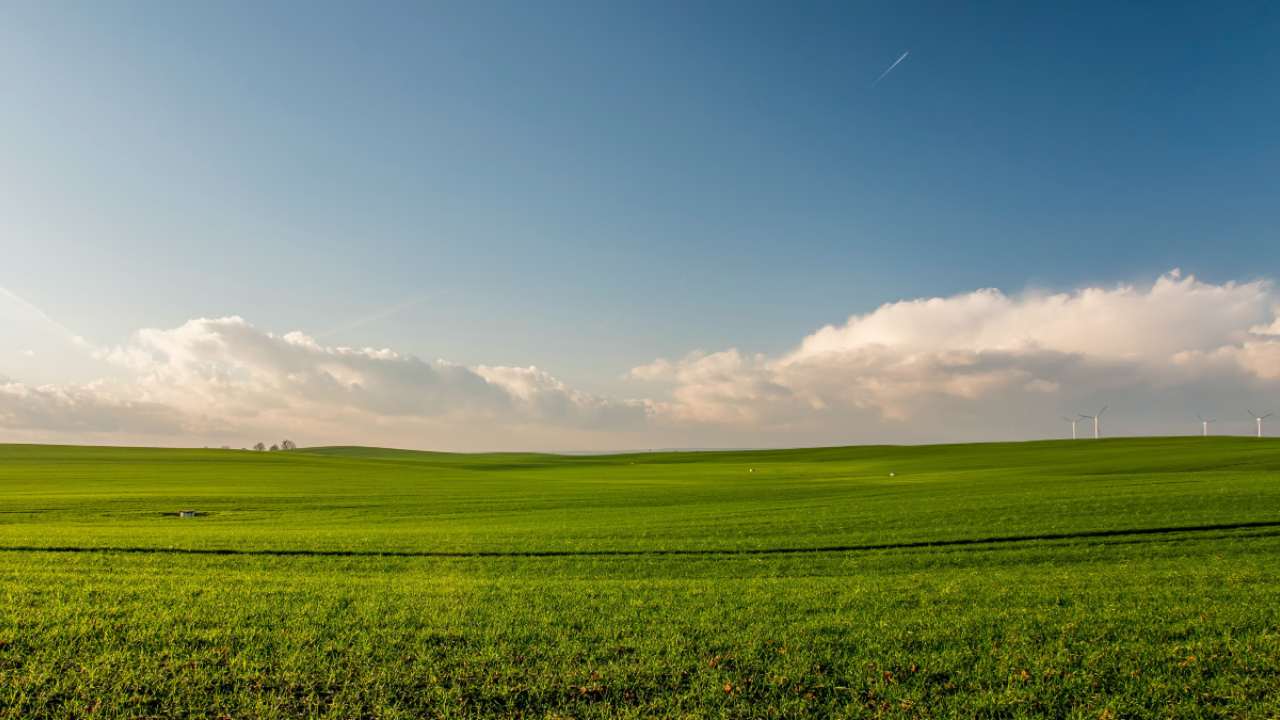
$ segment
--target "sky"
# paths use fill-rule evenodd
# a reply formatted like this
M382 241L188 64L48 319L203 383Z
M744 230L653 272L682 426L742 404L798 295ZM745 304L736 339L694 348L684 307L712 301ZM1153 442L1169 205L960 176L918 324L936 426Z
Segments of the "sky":
M1214 432L1253 432L1246 410L1280 410L1279 236L1280 7L1267 3L1050 4L654 2L260 3L0 2L0 387L0 441L239 446L289 437L302 445L367 444L451 450L604 450L1024 439L1070 434L1064 418L1110 406L1101 422L1111 434L1199 433L1198 413L1218 419Z

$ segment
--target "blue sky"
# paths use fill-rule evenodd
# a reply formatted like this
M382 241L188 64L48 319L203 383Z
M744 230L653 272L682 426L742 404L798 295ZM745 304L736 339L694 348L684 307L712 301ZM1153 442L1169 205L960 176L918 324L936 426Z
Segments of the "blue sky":
M272 3L3 3L0 10L0 251L0 285L98 347L121 345L139 328L175 328L194 318L238 315L268 332L300 330L329 344L381 347L470 366L538 366L583 392L633 398L630 368L698 350L784 355L816 329L896 300L966 293L980 288L1069 290L1146 282L1177 266L1214 285L1272 278L1280 261L1278 180L1280 96L1280 9L1271 4L990 4L976 10L951 3ZM30 383L87 382L104 373L100 357L41 340L51 326L10 303L0 375ZM878 84L875 79L906 50L910 55Z

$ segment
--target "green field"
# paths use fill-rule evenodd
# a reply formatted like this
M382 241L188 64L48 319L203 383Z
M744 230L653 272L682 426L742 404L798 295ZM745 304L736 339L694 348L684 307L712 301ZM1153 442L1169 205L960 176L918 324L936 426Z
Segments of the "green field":
M1195 438L599 456L461 455L341 447L280 453L0 445L0 718L160 717L259 718L577 717L1280 717L1280 440ZM183 507L203 514L179 519Z

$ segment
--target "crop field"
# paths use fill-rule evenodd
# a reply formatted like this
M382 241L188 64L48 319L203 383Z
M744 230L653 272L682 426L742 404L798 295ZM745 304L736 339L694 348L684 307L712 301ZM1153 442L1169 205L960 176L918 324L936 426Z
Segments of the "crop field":
M794 717L1013 718L1280 717L1280 440L1194 437L936 446L582 456L522 454L463 455L333 447L277 453L0 445L0 718L407 718Z

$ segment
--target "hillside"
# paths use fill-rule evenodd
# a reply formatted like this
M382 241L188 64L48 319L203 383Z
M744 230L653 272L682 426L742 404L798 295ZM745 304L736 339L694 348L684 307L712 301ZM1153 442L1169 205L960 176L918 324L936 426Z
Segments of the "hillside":
M1280 441L1243 438L1168 438L1067 442L576 456L525 454L452 454L359 448L324 448L286 453L22 446L0 447L0 481L5 489L6 521L0 525L0 545L453 552L776 550L1263 523L1280 520ZM185 507L208 513L193 522L178 522L171 514Z
M1023 717L1268 716L1280 703L1280 441L1222 437L584 456L424 453L366 448L321 448L283 453L0 445L0 718L155 717Z

